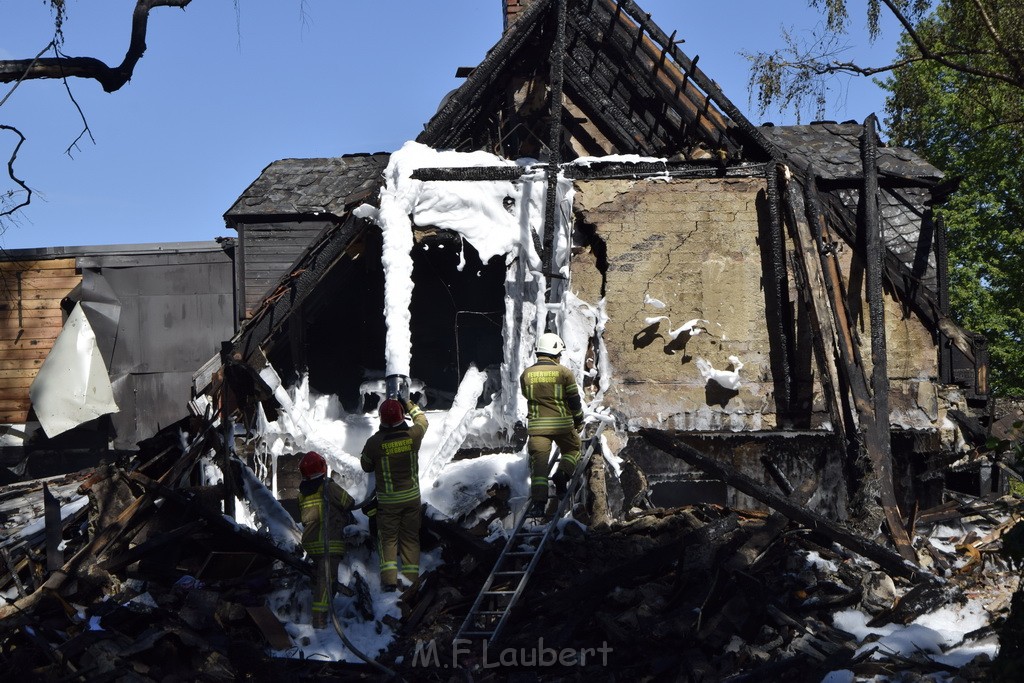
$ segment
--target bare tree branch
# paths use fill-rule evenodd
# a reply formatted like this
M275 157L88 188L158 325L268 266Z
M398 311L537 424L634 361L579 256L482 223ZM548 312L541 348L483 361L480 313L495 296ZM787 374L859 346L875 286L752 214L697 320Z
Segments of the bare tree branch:
M881 0L901 24L909 37L925 59L932 60L951 69L964 73L990 79L1002 81L1019 88L1024 87L1024 79L1000 72L983 69L964 63L950 60L942 54L933 52L930 47L921 37L907 16L894 4L893 0Z
M65 77L62 81L69 98L74 105L79 114L83 124L83 129L71 144L66 149L64 153L73 158L71 154L71 150L77 147L77 144L86 133L95 145L95 139L92 135L91 130L84 114L79 104L75 98L71 90L70 85ZM62 56L55 45L54 50L58 57Z
M76 77L96 80L106 92L114 92L126 84L132 76L136 65L146 50L146 37L149 13L154 7L172 7L185 8L193 0L138 0L133 12L131 36L129 45L122 63L118 66L112 67L93 57L74 57L60 56L52 58L25 60L0 60L0 84L29 79L50 79Z
M19 149L25 141L25 137L18 129L8 125L0 124L0 130L7 130L11 131L19 137L19 141L12 152L7 164L8 172L9 177L23 189L25 193L25 197L23 201L10 208L0 211L0 218L12 215L16 211L30 204L32 194L32 190L19 178L15 175L14 166ZM7 192L3 199L5 201L14 195L14 190Z
M20 78L18 78L14 86L4 95L3 99L0 99L0 106L1 108L4 104L18 87L24 79L24 75ZM55 42L51 41L31 60L31 64L33 64L46 52L51 48L55 46Z
M799 39L784 29L782 35L786 47L769 52L750 54L741 52L751 63L750 91L757 94L757 104L762 114L775 105L781 110L794 109L799 120L802 107L808 102L815 102L819 118L824 114L827 93L831 90L824 76L852 76L871 77L923 62L933 63L969 78L1001 84L1024 90L1024 56L1017 37L1019 8L1005 17L999 8L1008 9L997 0L957 0L940 6L973 16L973 35L963 35L966 45L947 44L960 42L941 32L935 33L933 23L942 19L927 16L935 7L933 0L868 0L868 34L872 42L878 36L879 12L886 11L900 23L904 36L904 47L891 63L872 65L836 58L840 51L838 36L845 34L849 16L846 10L848 0L807 0L809 4L825 11L828 30L825 34L812 32L810 40Z

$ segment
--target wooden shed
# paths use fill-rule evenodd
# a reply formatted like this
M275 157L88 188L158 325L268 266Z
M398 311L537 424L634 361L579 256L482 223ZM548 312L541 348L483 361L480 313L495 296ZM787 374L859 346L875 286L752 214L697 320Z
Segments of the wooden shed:
M81 271L76 267L76 258L56 253L49 255L42 250L21 250L0 253L0 387L0 424L23 424L28 421L30 408L28 390L62 328L64 317L61 304L66 295L81 283Z

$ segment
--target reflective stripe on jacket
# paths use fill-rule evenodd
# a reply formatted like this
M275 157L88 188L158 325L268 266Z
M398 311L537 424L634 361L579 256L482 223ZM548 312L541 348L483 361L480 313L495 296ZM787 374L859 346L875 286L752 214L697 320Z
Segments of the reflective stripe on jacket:
M420 494L418 475L418 454L428 423L423 411L417 406L413 405L409 412L414 424L410 426L382 427L368 439L362 452L360 461L362 470L375 473L378 505L395 505L419 500Z
M582 404L577 384L570 370L560 364L556 358L540 354L536 363L523 371L520 380L521 390L528 403L528 434L547 435L563 433L574 430L576 425L583 422Z
M303 527L302 542L303 547L310 555L335 554L343 554L346 548L342 537L344 526L344 512L352 508L355 503L350 495L339 485L325 476L301 482L298 500Z

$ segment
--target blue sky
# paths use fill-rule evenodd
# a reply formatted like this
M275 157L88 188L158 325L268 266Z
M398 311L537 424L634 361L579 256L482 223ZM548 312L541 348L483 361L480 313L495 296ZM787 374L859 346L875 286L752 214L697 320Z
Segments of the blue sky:
M223 213L268 164L280 158L333 156L357 152L393 151L416 136L446 94L462 82L454 77L457 67L477 65L502 32L502 0L436 0L432 3L403 0L277 0L266 2L225 0L194 0L186 10L159 8L151 13L147 49L129 85L109 95L92 81L72 79L69 86L89 125L95 144L85 136L67 156L65 150L82 131L82 121L59 81L25 81L0 109L0 122L18 127L27 138L18 155L16 173L35 190L32 201L0 237L0 248L18 248L206 240L235 234L224 226ZM780 47L782 27L798 32L820 28L820 16L804 0L691 2L684 0L637 0L665 32L685 41L681 46L752 120L794 124L795 115L770 112L760 117L748 100L748 62L738 54ZM119 63L127 46L133 0L106 0L86 3L70 1L63 52L71 56L96 56L111 64ZM51 39L52 21L42 0L0 3L0 59L33 57ZM826 118L863 120L871 112L882 114L884 94L867 80L837 80ZM852 28L850 58L869 56L876 62L891 53L898 33L888 24L879 43L866 45L863 0L851 0ZM0 153L6 161L14 143L13 136L0 134ZM0 86L0 100L11 86Z

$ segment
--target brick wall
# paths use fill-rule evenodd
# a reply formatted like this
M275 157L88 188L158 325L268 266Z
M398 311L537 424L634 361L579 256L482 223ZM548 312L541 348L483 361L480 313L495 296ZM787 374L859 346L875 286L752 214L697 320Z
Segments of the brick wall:
M503 0L504 6L504 29L507 30L513 23L517 19L519 14L535 0Z

